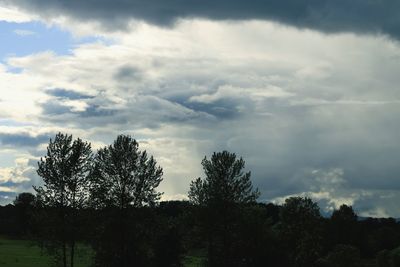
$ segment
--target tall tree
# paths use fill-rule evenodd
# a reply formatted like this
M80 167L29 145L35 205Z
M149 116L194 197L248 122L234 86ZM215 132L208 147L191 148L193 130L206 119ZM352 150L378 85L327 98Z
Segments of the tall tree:
M208 249L208 264L211 266L235 266L239 265L236 255L238 245L237 234L240 229L239 223L241 219L241 215L240 208L245 204L254 203L259 195L258 190L253 188L250 178L251 172L244 172L245 163L242 158L237 158L236 154L224 151L212 154L211 159L204 158L201 163L205 174L205 178L198 178L191 182L189 193L189 200L194 204L200 207L202 213L199 218L202 223L202 227L207 237Z
M210 160L206 157L202 160L202 164L205 175L205 179L198 178L191 182L189 193L189 199L192 203L200 205L207 205L213 203L248 203L253 202L258 198L259 194L258 189L254 190L250 179L251 173L249 172L244 173L245 161L241 158L237 159L235 153L231 153L226 151L216 153L214 152Z
M339 209L333 211L331 219L332 221L347 222L356 222L358 217L351 206L348 206L344 204L340 206Z
M19 194L18 194L13 202L14 206L18 207L19 206L27 207L27 206L31 207L35 205L35 197L32 193L28 192L24 192Z
M144 205L152 205L159 199L162 193L155 191L162 180L163 171L161 167L157 166L156 160L151 155L149 159L146 151L140 152L138 142L130 136L126 135L119 135L113 144L99 150L95 158L94 168L91 177L91 199L93 204L97 207L116 207L123 209L130 207L141 207Z
M68 261L67 256L69 253L69 266L73 267L74 263L75 248L76 236L75 237L77 215L76 210L82 208L87 200L88 196L87 180L91 167L92 152L90 143L85 142L80 139L73 140L72 135L58 133L55 137L54 142L51 138L47 150L47 155L38 162L38 167L37 174L43 178L44 186L34 187L37 194L37 198L44 207L55 209L58 212L57 219L61 225L55 225L59 230L59 238L61 242L61 249L62 253L61 257L62 265L66 267Z
M280 211L280 230L281 237L287 246L288 253L292 262L293 266L298 267L314 266L315 261L319 258L322 247L321 240L322 236L321 233L321 217L317 203L313 202L312 199L305 197L289 197L285 202Z
M142 253L139 252L141 248L136 247L140 242L142 247L146 245L143 240L137 237L138 233L134 231L135 226L142 227L143 223L138 224L139 219L131 220L130 217L133 211L129 208L139 208L151 205L158 201L161 195L156 189L162 180L163 171L161 167L157 166L156 160L151 156L149 158L146 151L140 151L137 141L130 136L126 135L119 135L113 144L99 150L95 158L94 168L91 177L91 203L95 208L100 209L116 210L117 213L107 218L114 218L108 221L109 225L104 227L105 231L100 238L102 239L97 246L96 253L97 263L102 266L130 266L135 263L144 266L146 263L140 263L138 258L143 257ZM139 239L143 241L134 243Z
M32 225L32 215L35 204L36 199L34 195L31 193L27 192L23 192L23 193L18 194L13 202L17 212L17 220L16 222L21 235L25 236L31 231L29 231Z
M355 246L360 243L360 232L357 226L357 216L352 207L344 204L338 209L333 211L332 216L330 222L330 236L329 240L332 244L330 245L333 247L337 244L345 244Z

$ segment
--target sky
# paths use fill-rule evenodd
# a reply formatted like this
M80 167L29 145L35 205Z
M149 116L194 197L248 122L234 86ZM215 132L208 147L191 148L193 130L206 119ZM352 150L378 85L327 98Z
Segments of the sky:
M344 204L351 205L360 216L400 217L400 74L400 2L396 0L299 0L295 1L185 0L113 0L0 0L0 205L10 203L19 192L32 191L32 186L43 183L36 173L37 161L44 156L49 139L59 132L68 133L91 142L94 150L112 143L118 134L129 134L138 140L140 149L147 150L164 170L164 179L158 189L164 193L163 200L186 199L191 179L204 176L200 160L216 151L229 150L246 160L246 170L251 171L253 184L262 193L258 201L280 203L289 196L309 196L319 203L322 212L328 213Z

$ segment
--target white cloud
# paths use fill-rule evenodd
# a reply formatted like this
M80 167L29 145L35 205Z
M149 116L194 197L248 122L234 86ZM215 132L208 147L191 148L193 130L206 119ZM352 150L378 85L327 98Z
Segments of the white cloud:
M361 192L376 190L370 198L380 197L386 189L384 183L394 186L398 184L394 176L399 171L395 159L399 152L397 120L400 113L400 98L398 94L400 46L382 37L355 36L350 34L330 35L284 27L268 22L255 21L240 23L214 22L203 20L189 20L178 23L175 28L160 28L140 23L136 24L127 32L96 32L94 25L87 25L94 35L100 35L113 41L100 41L78 45L67 55L60 56L49 51L22 57L9 58L6 65L0 66L1 117L30 125L0 126L0 132L18 133L27 132L33 136L43 133L69 132L93 142L96 148L111 143L118 133L130 133L140 140L141 147L153 154L165 171L165 178L160 188L165 194L164 199L186 194L191 179L202 175L200 160L214 151L228 149L243 157L252 173L254 182L263 192L262 199L276 199L295 194L308 194L327 203L324 208L332 209L343 203L362 206L359 201L368 202L373 209L374 203ZM59 96L48 93L56 87L75 94ZM388 214L400 213L398 207L389 205L394 199L387 199ZM21 73L6 72L8 67L21 68ZM69 27L79 36L79 25ZM38 149L42 152L45 147L42 143ZM64 20L56 22L66 27Z
M244 88L236 87L229 85L223 85L218 87L217 91L213 93L209 94L196 95L189 98L189 101L206 103L208 104L220 100L224 98L237 98L248 97L255 101L261 100L264 98L274 98L289 97L294 95L294 94L286 92L283 89L276 86L269 86L266 88Z
M38 17L21 11L15 8L11 8L2 6L0 6L0 21L13 22L20 23L29 22Z
M354 207L356 213L360 216L367 217L383 217L396 216L397 212L393 205L397 202L400 195L400 191L393 189L384 190L374 189L366 190L358 188L353 188L349 187L349 181L344 178L344 171L338 168L326 170L319 169L317 170L307 171L302 175L306 175L300 180L306 183L305 189L301 192L277 197L270 200L272 202L278 204L283 204L286 198L299 196L311 198L318 203L323 214L329 214L335 210L339 209L342 204Z
M28 181L30 181L30 177L27 177L27 173L30 173L33 169L34 171L34 167L28 165L29 159L30 158L17 158L15 161L15 165L14 167L4 168L0 168L0 184L10 182L17 184Z

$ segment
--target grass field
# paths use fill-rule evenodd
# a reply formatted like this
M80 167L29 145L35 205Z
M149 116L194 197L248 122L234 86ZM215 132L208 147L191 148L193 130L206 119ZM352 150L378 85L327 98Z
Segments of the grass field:
M48 267L52 266L51 257L45 253L36 245L32 241L26 240L17 240L4 237L0 237L0 267ZM195 250L190 252L183 260L183 265L186 267L200 267L204 266L204 252ZM80 245L77 252L75 266L78 267L86 267L90 266L91 260L91 252L89 248Z
M205 251L203 250L197 249L199 250L192 250L184 257L183 262L183 266L186 267L201 267L205 266Z
M42 252L40 248L31 241L23 240L16 240L3 237L0 237L0 267L47 267L52 266L51 257ZM91 255L90 249L80 246L77 253L75 267L89 267L91 260L90 254Z
M194 256L186 256L183 261L183 266L186 267L201 267L205 266L204 260L202 258Z

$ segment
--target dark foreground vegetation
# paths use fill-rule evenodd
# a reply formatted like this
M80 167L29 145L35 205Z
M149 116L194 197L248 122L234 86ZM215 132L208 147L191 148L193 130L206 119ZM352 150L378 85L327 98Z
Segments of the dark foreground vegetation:
M150 155L139 150L137 142L129 136L120 135L112 145L102 148L94 155L89 144L79 139L73 140L71 135L58 134L49 144L47 155L38 162L38 173L43 179L43 186L34 188L37 194L20 193L12 204L0 208L0 235L8 239L0 238L0 255L4 255L4 240L29 240L39 249L52 257L35 266L82 266L82 250L87 265L110 267L151 266L224 266L319 267L359 267L366 266L389 267L400 266L400 226L395 219L358 218L350 206L343 205L328 218L321 217L318 205L308 198L290 197L281 205L257 203L259 192L251 186L250 173L244 173L244 160L231 153L224 151L203 159L204 178L196 178L189 186L188 201L177 201L159 202L161 194L155 190L162 180L162 169ZM28 256L31 250L25 249Z

